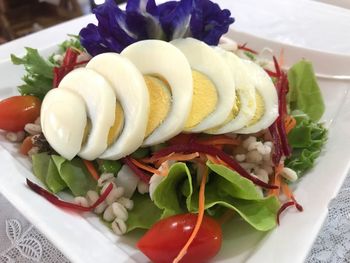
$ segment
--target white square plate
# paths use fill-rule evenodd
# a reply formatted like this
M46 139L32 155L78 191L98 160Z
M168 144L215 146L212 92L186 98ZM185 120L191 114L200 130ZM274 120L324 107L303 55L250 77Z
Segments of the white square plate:
M281 226L267 234L257 232L252 230L249 226L237 219L231 223L224 226L224 240L223 247L219 255L215 258L215 262L285 262L294 263L303 262L318 232L327 213L327 206L329 202L337 193L345 177L350 166L350 141L346 139L347 132L350 128L350 113L349 82L329 79L320 79L320 84L326 103L326 112L323 119L330 131L327 145L315 168L306 175L298 184L295 194L298 200L303 206L305 211L300 213L291 209L282 216ZM133 246L137 238L137 234L119 238L114 235L92 214L79 215L59 209L28 189L25 184L25 177L37 182L31 171L29 161L17 153L17 147L6 141L1 135L0 142L0 192L21 212L73 262L78 263L147 262L147 258ZM241 43L248 42L249 46L258 50L264 47L271 47L278 53L283 47L287 67L301 58L306 58L313 61L316 72L324 74L345 75L350 75L350 57L319 52L285 45L237 32L230 31L228 37L234 36ZM15 87L19 82L24 70L12 65L10 61L0 62L0 73L7 78L1 80L0 89L0 99L17 94ZM56 46L50 46L40 52L45 55L54 50Z

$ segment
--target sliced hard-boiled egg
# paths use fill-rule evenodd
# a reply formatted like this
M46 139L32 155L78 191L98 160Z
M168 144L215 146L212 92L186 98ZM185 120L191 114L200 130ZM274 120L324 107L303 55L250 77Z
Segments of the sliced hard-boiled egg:
M123 113L124 123L120 136L115 141L100 157L103 159L119 159L132 153L142 145L146 130L149 113L149 94L144 80L142 75L136 67L126 58L116 53L105 53L97 56L90 60L86 67L99 73L110 83L116 94L116 99L120 102Z
M103 76L93 70L85 68L80 68L75 70L74 70L65 76L59 84L58 89L66 89L71 90L83 98L85 102L88 116L91 128L88 132L85 143L82 146L81 150L78 155L84 159L93 160L97 158L106 150L107 146L108 136L111 128L115 122L116 97L112 88ZM62 107L67 107L69 104L63 104ZM76 107L73 103L70 107Z
M271 79L267 73L258 65L251 61L246 60L242 60L245 64L248 70L250 79L256 90L256 109L255 113L253 117L249 122L247 126L235 132L238 133L245 134L254 133L260 131L267 128L275 121L278 116L278 97L276 89Z
M125 48L120 54L132 61L144 76L150 95L150 103L151 107L150 116L148 121L147 136L144 141L144 146L147 146L161 143L173 137L182 131L184 127L191 109L193 89L191 68L186 58L182 52L172 45L164 41L156 40L145 40L134 43Z
M177 39L170 42L180 50L181 50L188 60L192 69L193 75L193 99L192 108L189 117L186 122L185 131L192 132L201 132L215 127L225 122L229 115L235 102L235 84L232 73L222 57L208 45L201 41L191 38ZM173 63L176 68L178 67L176 63Z
M87 114L84 100L78 95L72 91L67 89L51 89L46 95L42 103L41 110L41 118L40 116L42 130L47 140L53 149L62 156L67 159L70 160L80 152L82 143L87 122Z
M234 78L236 86L236 101L232 108L229 116L225 123L213 129L206 131L207 133L214 134L222 134L236 131L246 126L249 122L254 116L256 109L256 103L255 86L251 82L249 78L249 74L246 65L241 60L241 59L231 52L225 50L221 48L214 48L216 52L218 52L225 61L229 67L232 74Z

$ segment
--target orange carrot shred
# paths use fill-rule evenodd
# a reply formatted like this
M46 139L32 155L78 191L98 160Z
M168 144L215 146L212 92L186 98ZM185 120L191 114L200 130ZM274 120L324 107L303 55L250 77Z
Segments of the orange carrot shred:
M193 231L191 235L184 246L180 251L176 258L173 261L173 263L178 263L186 254L189 247L192 243L198 233L203 220L205 208L205 186L208 174L208 169L206 168L201 181L199 193L199 204L197 221Z
M170 160L177 161L189 161L199 157L199 153L197 152L189 154L173 153L172 153L162 158L158 158L156 159L152 157L150 158L146 158L142 159L143 162L148 163L154 163L157 167L161 165L163 162L168 161L172 161Z
M287 134L296 126L296 122L295 118L291 116L287 116L285 120L285 129Z
M149 172L153 174L161 175L161 172L155 168L152 167L142 163L136 160L137 159L130 158L133 164L140 168L141 169Z
M87 160L83 160L84 164L92 177L97 181L99 178L100 177L92 162L91 162Z
M282 186L282 190L284 194L285 194L288 199L292 199L293 198L293 194L292 192L286 183L283 183Z
M284 166L281 162L279 165L275 167L275 171L272 184L276 185L279 187L276 189L272 189L269 191L269 195L272 195L279 196L280 192L281 182L282 181L281 178L280 174L282 171L284 167Z

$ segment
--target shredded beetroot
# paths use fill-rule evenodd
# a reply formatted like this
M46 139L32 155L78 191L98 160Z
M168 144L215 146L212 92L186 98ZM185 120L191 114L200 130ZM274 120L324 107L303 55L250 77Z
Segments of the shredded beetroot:
M140 179L141 180L146 183L149 184L150 180L150 176L147 175L140 169L134 164L129 156L125 157L122 160L125 164L129 166L129 167Z
M265 71L270 77L277 78L280 76L276 75L278 74L274 72L267 69L265 69Z
M276 77L278 77L276 85L276 90L278 95L278 99L279 105L278 104L279 112L279 116L273 124L269 128L270 133L272 137L274 144L273 161L275 165L278 165L280 161L282 156L286 156L286 157L290 156L292 151L290 146L288 142L287 133L286 133L284 120L287 114L287 104L286 97L289 89L288 85L288 81L287 74L282 71L275 57L273 57L276 73L274 73Z
M53 72L54 70L54 78L53 83L54 87L58 87L59 84L64 77L66 75L74 69L77 64L77 59L79 54L76 50L69 48L68 48L64 57L62 65L59 67L54 67Z
M269 131L271 135L274 146L274 150L272 154L272 160L275 166L279 165L282 156L282 152L280 138L278 132L276 121L269 127Z
M295 200L294 196L292 196L292 199L294 203L296 208L297 208L298 211L302 212L304 210L302 206Z
M93 205L89 207L85 207L59 199L59 198L33 182L28 179L26 179L26 184L27 182L28 187L38 194L42 196L47 200L53 204L61 208L65 208L77 211L84 212L92 211L94 209L104 201L112 190L113 188L113 184L111 183L106 189L106 190Z
M278 226L280 223L280 217L281 213L287 209L289 207L295 205L294 201L290 201L285 203L280 207L280 208L277 213L277 218L276 218Z
M280 77L282 72L282 71L277 60L275 56L273 56L273 60L276 72L277 77Z
M258 54L258 52L254 50L249 48L245 45L247 45L247 43L242 44L244 45L238 45L238 49L239 49L250 52L256 55Z
M156 158L164 157L172 153L193 153L197 152L210 155L211 156L220 158L224 162L231 168L242 176L251 181L255 184L267 189L277 189L278 187L274 185L268 184L255 177L251 175L244 169L232 158L224 152L214 147L208 145L204 145L196 143L191 143L189 144L183 144L173 145L166 148L160 150L152 155Z

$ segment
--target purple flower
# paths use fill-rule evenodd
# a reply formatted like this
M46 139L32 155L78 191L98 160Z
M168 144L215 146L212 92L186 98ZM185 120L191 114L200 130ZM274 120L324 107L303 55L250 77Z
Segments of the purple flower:
M129 0L125 11L121 10L114 0L107 0L105 3L99 6L93 11L98 21L98 25L90 24L83 28L80 32L81 43L92 56L106 52L120 52L127 46L137 41L148 39L159 39L169 41L176 38L193 37L212 45L218 44L220 37L227 32L229 27L234 21L229 10L225 9L223 10L216 4L208 0L188 0L172 1L161 4L157 6L154 0Z

